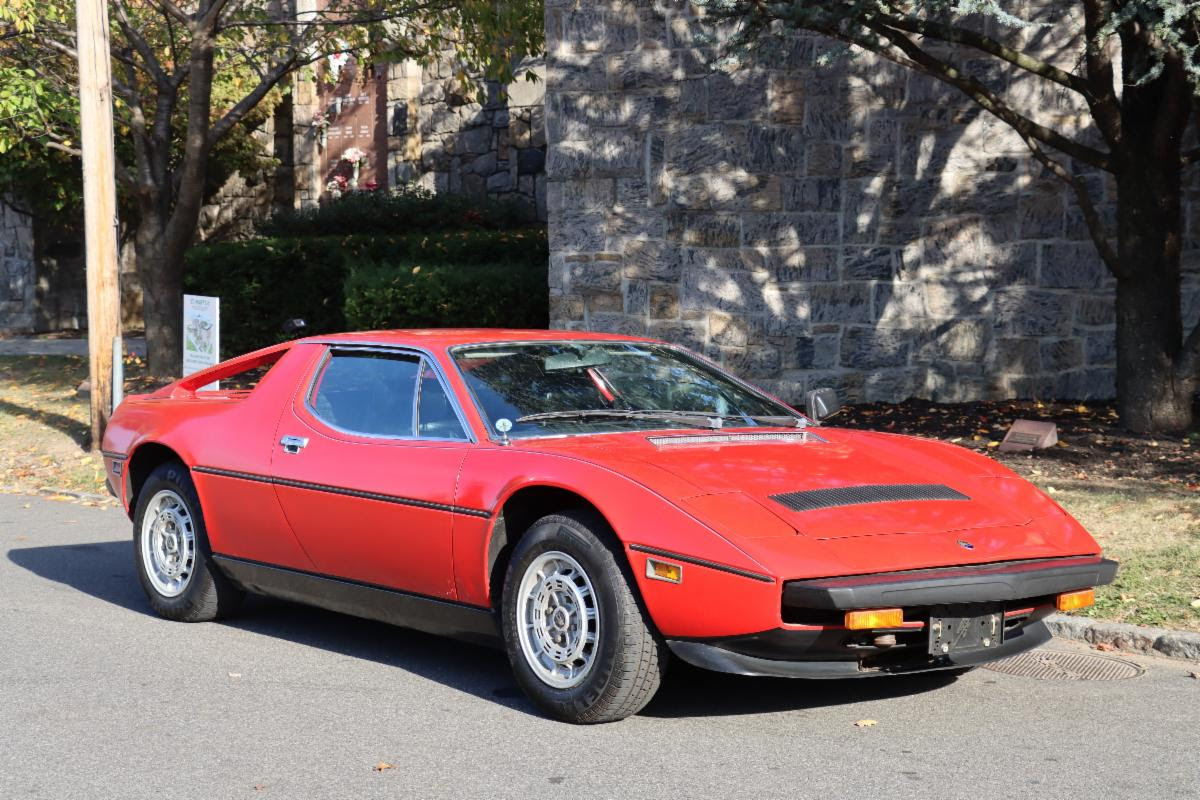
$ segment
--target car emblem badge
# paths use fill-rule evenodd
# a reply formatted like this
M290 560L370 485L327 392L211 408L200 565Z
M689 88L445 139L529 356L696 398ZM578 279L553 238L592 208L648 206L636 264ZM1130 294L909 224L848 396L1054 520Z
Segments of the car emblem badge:
M964 540L958 539L957 544L961 547L968 550L973 550L975 546L970 542Z

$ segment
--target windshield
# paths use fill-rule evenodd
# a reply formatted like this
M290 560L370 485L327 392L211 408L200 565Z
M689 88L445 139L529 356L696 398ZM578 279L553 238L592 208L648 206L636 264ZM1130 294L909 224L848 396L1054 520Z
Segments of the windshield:
M715 425L795 424L800 417L795 411L745 387L679 350L659 345L638 343L568 341L521 344L471 345L450 351L491 428L507 428L510 438L551 435L706 426L706 418L716 418Z

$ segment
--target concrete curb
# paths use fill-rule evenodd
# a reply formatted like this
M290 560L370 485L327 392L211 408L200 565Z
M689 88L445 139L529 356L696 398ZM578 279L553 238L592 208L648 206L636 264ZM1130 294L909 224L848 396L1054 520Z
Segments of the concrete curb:
M59 496L65 496L75 500L82 500L107 504L116 504L116 500L111 495L90 493L66 489L59 489L51 487L41 487L34 489L24 487L0 486L0 493L9 494L46 497Z
M1059 638L1082 641L1093 645L1108 644L1120 650L1139 652L1195 661L1200 661L1200 633L1185 632L1121 623L1106 622L1061 614L1053 614L1045 621L1052 634Z

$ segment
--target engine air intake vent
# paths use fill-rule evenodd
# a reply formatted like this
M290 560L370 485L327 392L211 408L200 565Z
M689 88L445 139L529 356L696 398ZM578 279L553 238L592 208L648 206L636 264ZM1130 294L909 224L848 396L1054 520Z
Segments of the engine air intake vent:
M676 435L647 437L648 442L660 447L666 446L712 444L764 442L781 442L788 443L821 442L825 441L814 434L806 432L778 432L776 433L725 433Z
M772 499L794 511L801 512L834 507L887 502L939 500L970 500L968 496L950 487L939 484L895 484L891 485L867 485L802 491L771 495Z

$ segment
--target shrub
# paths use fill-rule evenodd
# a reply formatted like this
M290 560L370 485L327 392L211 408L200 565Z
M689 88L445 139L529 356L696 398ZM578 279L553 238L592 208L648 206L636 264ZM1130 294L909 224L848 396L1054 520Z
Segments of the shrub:
M394 192L353 192L313 208L276 214L259 226L259 233L269 237L303 237L358 234L391 235L423 231L464 230L513 230L530 223L531 209L519 201L475 200L453 194L437 194L415 187L407 187Z
M489 327L546 328L548 323L548 298L545 263L490 263L463 265L384 264L364 262L352 266L344 291L346 323L352 329L363 330L395 328L444 327Z
M305 333L316 334L356 328L463 325L546 327L548 317L546 279L548 252L545 229L500 231L480 230L412 233L400 236L366 235L260 239L197 246L188 252L185 285L187 292L220 296L222 353L230 356L291 338L281 330L285 320L299 317L307 322ZM427 271L427 278L392 284L412 292L412 299L382 285L403 275L418 276ZM531 297L514 299L505 286L529 287ZM460 295L450 300L442 295L452 285ZM474 284L486 280L500 287ZM438 313L429 312L424 306L441 309ZM355 293L352 300L346 292L350 286ZM450 274L461 271L469 280ZM383 298L395 304L390 310Z

